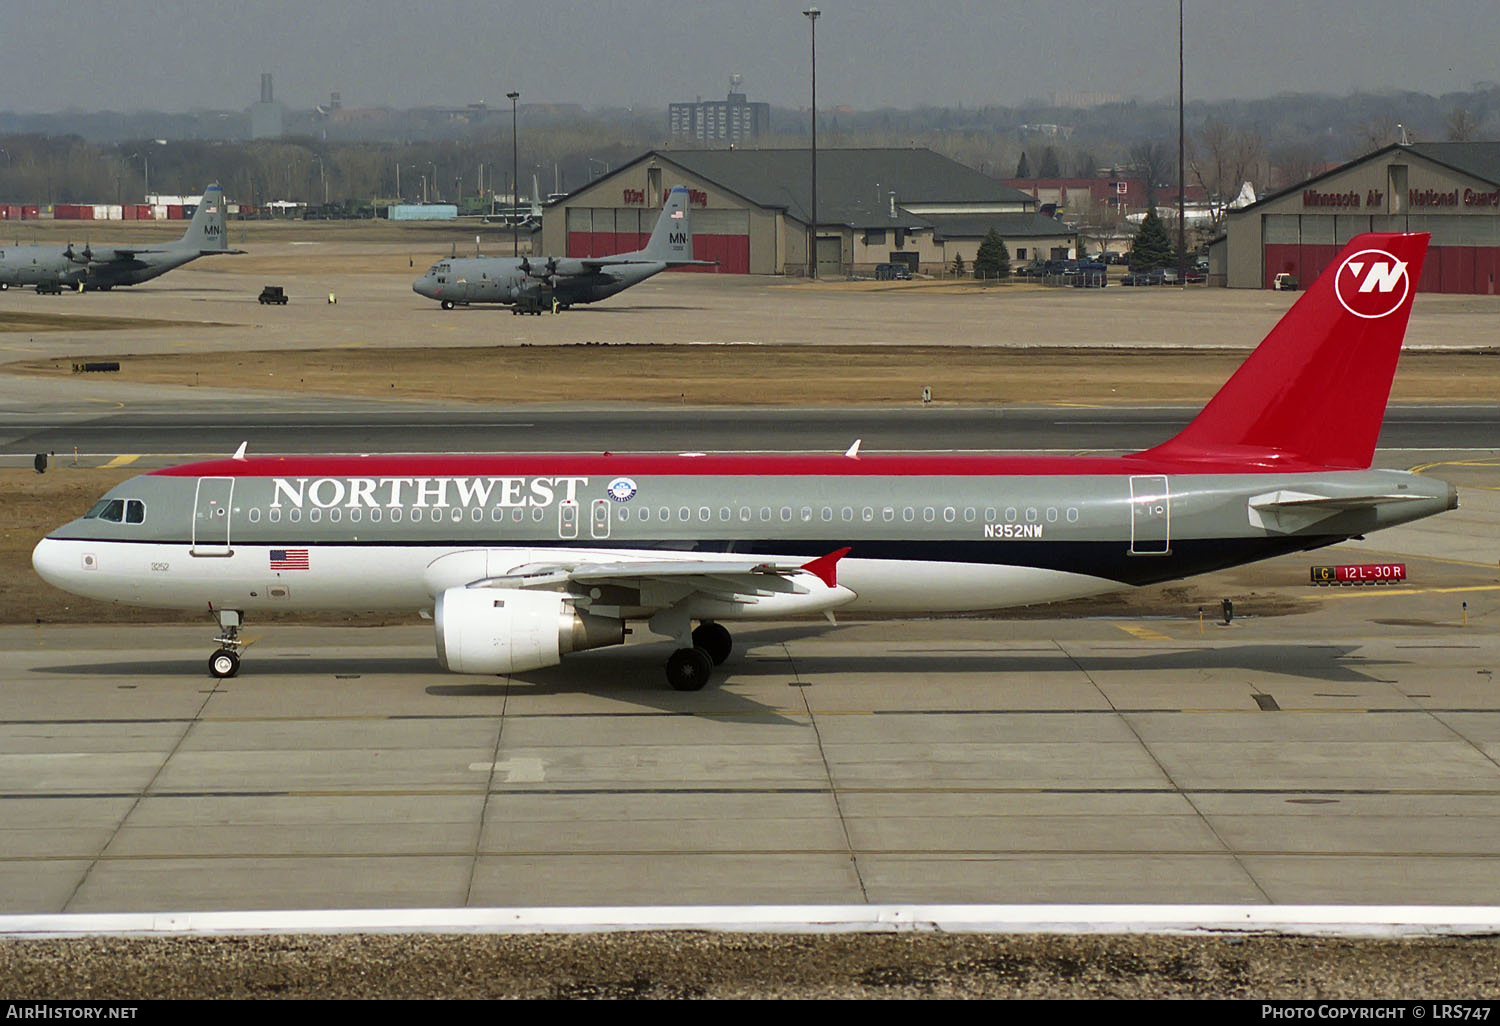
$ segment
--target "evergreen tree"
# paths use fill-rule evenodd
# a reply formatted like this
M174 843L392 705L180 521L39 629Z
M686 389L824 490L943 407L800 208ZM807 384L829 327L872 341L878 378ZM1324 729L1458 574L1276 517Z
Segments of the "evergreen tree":
M1049 146L1044 149L1039 166L1038 177L1045 179L1057 178L1061 177L1061 169L1056 151L1053 147Z
M1023 150L1014 175L1018 179L1029 179L1033 177L1027 155Z
M1149 209L1132 244L1128 262L1131 271L1141 271L1175 266L1174 247L1164 223L1157 215L1154 207Z
M951 272L955 278L960 278L965 277L967 273L967 269L965 263L961 254L956 254L951 267Z
M976 278L988 280L1004 280L1010 278L1010 255L1007 247L997 230L992 228L981 243L976 254L974 265L974 273Z

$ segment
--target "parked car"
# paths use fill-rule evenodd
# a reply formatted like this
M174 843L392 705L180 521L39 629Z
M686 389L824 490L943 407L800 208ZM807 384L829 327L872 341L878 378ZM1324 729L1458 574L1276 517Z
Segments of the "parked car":
M912 273L910 267L904 263L881 263L876 266L875 271L876 280L912 280Z
M1163 277L1160 269L1154 269L1126 273L1121 279L1120 284L1126 286L1157 286L1163 284Z
M1272 290L1296 291L1299 287L1298 281L1294 274L1283 272L1275 275L1272 282Z
M1079 262L1065 276L1065 281L1076 287L1105 287L1107 283L1107 267L1103 263L1091 262Z

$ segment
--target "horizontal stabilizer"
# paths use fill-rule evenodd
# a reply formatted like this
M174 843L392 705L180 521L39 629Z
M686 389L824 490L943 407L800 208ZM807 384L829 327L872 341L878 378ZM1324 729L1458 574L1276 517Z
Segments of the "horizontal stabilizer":
M1427 497L1411 494L1375 494L1327 496L1288 490L1279 490L1250 498L1248 505L1250 522L1253 526L1268 530L1289 533L1341 513L1373 509L1377 506L1421 500Z

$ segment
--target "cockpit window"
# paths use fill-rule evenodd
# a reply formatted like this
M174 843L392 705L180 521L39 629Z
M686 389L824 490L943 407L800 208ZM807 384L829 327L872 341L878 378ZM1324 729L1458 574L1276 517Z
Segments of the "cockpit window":
M141 524L145 520L145 505L143 501L132 499L102 499L84 515L84 519L97 519L113 523Z
M85 515L85 519L99 519L116 523L123 522L125 501L121 499L104 499L99 502Z

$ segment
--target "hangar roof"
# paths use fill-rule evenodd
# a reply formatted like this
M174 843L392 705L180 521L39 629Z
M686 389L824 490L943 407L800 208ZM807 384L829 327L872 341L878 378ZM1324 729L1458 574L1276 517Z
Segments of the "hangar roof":
M992 227L1006 238L1046 237L1064 237L1078 234L1077 229L1070 229L1058 220L1033 213L1006 213L1000 214L924 215L924 220L932 225L936 239L983 238Z
M1435 142L1431 143L1416 143L1403 147L1429 159L1458 171L1494 184L1500 184L1500 142Z
M925 227L933 215L914 215L899 208L909 204L1023 204L1034 207L1034 197L928 149L900 148L819 149L818 151L818 220L824 224L846 224L854 228ZM804 223L811 219L810 150L809 149L656 150L644 156L658 156L741 196L757 206L775 208ZM896 193L897 217L890 216L890 192Z

